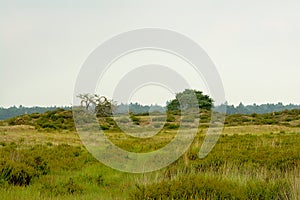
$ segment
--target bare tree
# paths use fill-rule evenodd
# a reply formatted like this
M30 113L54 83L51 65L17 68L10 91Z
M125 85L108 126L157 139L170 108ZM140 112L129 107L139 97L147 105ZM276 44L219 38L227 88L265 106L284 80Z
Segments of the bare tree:
M113 101L112 100L108 100L105 96L101 96L95 95L95 112L97 115L98 116L103 117L107 116L111 116L112 115L115 108L115 105Z
M84 106L86 110L89 110L90 106L93 105L94 111L95 112L97 116L105 117L106 116L111 116L115 108L115 102L114 104L113 100L109 100L104 96L100 96L96 94L92 95L88 94L80 94L76 97L79 97L81 100L81 105L83 108Z
M80 101L82 107L85 107L86 110L88 110L90 106L90 105L94 103L94 96L87 93L85 94L79 94L77 97L81 99L81 103Z

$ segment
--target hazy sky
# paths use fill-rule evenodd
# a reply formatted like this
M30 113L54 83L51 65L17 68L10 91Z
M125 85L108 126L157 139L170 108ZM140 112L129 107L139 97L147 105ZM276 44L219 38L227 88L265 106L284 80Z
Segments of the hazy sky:
M91 52L104 41L117 34L130 30L147 27L155 27L173 30L188 36L202 46L215 64L223 81L226 97L230 104L237 104L241 102L246 104L259 103L275 103L279 102L300 104L300 61L299 57L300 49L300 1L278 1L274 0L266 1L257 0L247 1L235 0L221 1L202 1L196 0L184 1L150 0L152 1L134 0L118 1L114 0L80 1L73 0L67 1L60 0L48 1L34 0L20 1L0 1L0 102L0 106L4 107L21 104L26 106L41 105L68 105L72 104L74 85L81 66Z

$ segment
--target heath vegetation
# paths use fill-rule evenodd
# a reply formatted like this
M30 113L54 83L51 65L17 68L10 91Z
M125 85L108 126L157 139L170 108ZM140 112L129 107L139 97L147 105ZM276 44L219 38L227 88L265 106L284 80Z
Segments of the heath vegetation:
M180 122L184 122L185 134L189 134L190 130L195 130L197 133L191 146L179 159L167 167L155 172L140 174L130 174L114 170L102 164L93 157L82 144L76 132L72 110L58 109L39 114L35 113L27 114L0 121L0 199L138 199L284 199L300 199L300 110L288 110L263 114L237 114L227 115L223 132L213 150L205 158L200 159L198 155L211 119L211 99L201 93L197 93L206 109L200 108L200 112L182 116L176 100L170 101L166 114L161 110L150 113L139 113L136 106L134 111L127 115L119 113L113 117L110 110L113 106L113 102L96 96L99 101L94 107L99 127L113 143L125 150L138 153L155 151L169 143L175 136L180 126ZM142 126L146 128L161 128L155 136L148 138L138 138L125 134L120 126L128 127L135 126ZM188 110L190 99L185 97L186 106ZM82 104L89 110L88 104L84 100Z

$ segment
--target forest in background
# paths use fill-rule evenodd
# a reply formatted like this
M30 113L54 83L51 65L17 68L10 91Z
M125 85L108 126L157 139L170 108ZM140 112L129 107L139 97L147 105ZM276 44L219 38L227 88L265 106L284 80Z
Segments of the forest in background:
M255 104L249 105L245 105L241 103L237 106L225 104L225 105L215 107L216 111L220 110L221 112L222 107L226 105L226 113L229 114L254 114L252 113L262 114L282 111L287 110L300 109L300 105L295 104L291 104L285 105L280 102L276 104L272 103L263 104L259 105ZM26 114L39 113L43 113L47 111L52 111L61 108L69 110L73 108L69 106L58 106L42 107L38 106L30 107L26 107L21 105L19 106L14 106L7 108L0 107L0 120L3 120L22 115ZM138 103L132 103L128 105L124 104L118 105L118 110L125 112L128 107L132 113L136 114L147 113L149 109L163 112L167 109L165 107L158 105L142 105Z
M71 107L65 106L60 106L62 107L56 106L44 107L38 106L30 107L26 107L21 105L19 106L14 106L7 108L0 107L0 120L3 120L8 119L13 117L22 115L27 114L39 113L43 113L47 111L52 111L57 109L60 108L67 109L65 110L71 109Z

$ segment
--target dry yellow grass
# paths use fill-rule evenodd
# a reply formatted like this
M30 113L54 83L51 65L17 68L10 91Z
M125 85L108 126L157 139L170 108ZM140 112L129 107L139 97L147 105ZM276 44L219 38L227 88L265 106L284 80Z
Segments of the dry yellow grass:
M31 145L51 143L55 145L58 144L82 145L79 135L75 131L49 132L37 131L33 126L21 125L16 126L0 126L0 142L8 144L12 142L19 143L20 141L24 145ZM249 134L260 135L274 133L274 134L283 133L300 133L300 128L282 126L274 125L249 125L247 126L240 126L224 127L222 134L225 135L232 135L236 134L241 135ZM176 130L165 130L158 134L150 139L149 140L155 143L163 143L169 141L176 135ZM125 133L121 133L113 132L112 134L108 133L109 137L113 142L117 143L121 142L130 138ZM205 135L207 131L207 128L203 129L199 129L198 131L201 135ZM187 133L191 131L191 129L186 129ZM197 131L194 128L193 131Z
M19 125L17 126L1 126L0 129L0 142L8 144L12 142L19 143L21 142L24 145L29 145L44 144L51 143L55 145L58 144L80 145L81 145L81 142L79 137L76 132L43 132L35 130L35 128L31 126L23 125Z
M232 135L235 134L253 134L258 135L274 133L274 134L282 132L290 133L294 132L295 133L300 133L300 129L299 127L295 128L296 127L290 127L275 125L246 125L248 126L242 125L244 126L237 126L225 127L223 130L222 134Z

